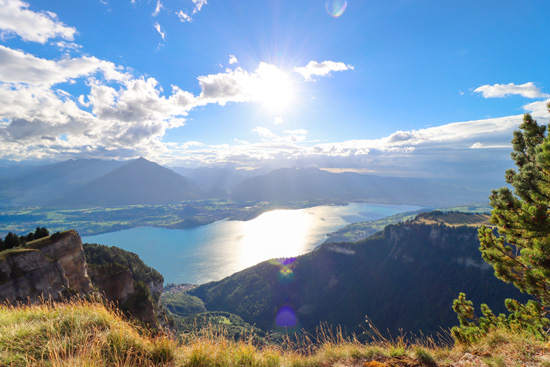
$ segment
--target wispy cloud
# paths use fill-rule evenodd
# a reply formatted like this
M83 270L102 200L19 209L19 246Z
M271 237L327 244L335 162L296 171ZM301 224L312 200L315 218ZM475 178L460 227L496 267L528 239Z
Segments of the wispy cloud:
M65 50L74 50L76 51L81 49L82 47L83 46L72 42L61 41L57 41L59 42L52 43L60 49Z
M165 33L163 32L162 32L160 24L158 22L154 23L154 27L161 36L161 37L164 41L165 37Z
M230 65L237 64L238 62L238 60L235 55L229 55L229 63Z
M296 67L293 71L299 74L303 77L305 81L314 81L313 76L325 76L330 75L330 73L334 71L339 71L352 70L355 68L351 65L347 65L343 62L325 61L320 63L315 61L311 61L304 67Z
M484 98L501 98L513 95L518 95L522 96L526 98L546 98L550 96L547 94L542 92L540 88L536 86L533 82L529 82L521 85L517 85L513 83L505 84L484 85L479 87L473 91L477 93L481 93Z
M179 147L183 149L187 149L195 147L201 147L205 146L205 144L197 141L187 141L187 142L180 144Z
M286 143L290 144L297 143L305 141L308 131L303 129L291 130L284 130L283 133L287 135L278 135L276 134L268 128L264 127L255 127L252 131L256 133L261 137L263 141L267 142Z
M181 22L192 22L193 19L187 14L181 10L177 12L176 13L176 14L179 18Z
M57 15L52 12L35 12L28 9L29 4L19 0L0 0L0 36L5 37L9 35L17 35L25 41L37 42L43 44L53 38L60 38L68 40L73 40L76 32L75 28L67 26L58 20Z
M269 128L263 127L257 127L252 130L252 131L256 133L261 137L265 139L271 139L277 137Z
M193 11L193 14L195 14L201 11L203 6L207 4L207 0L192 0L195 5L195 7Z
M152 16L156 17L160 12L163 7L163 5L160 0L157 0L156 8L155 9L153 13L152 12Z

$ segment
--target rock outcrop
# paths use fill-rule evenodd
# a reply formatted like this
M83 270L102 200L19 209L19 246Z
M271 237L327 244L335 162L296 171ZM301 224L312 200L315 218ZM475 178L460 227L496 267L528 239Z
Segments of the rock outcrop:
M87 272L87 267L81 240L76 231L72 230L29 243L25 248L19 248L4 252L0 257L0 302L36 301L42 297L58 300L72 291L84 294L90 293L91 285Z
M128 267L113 261L108 261L99 266L95 264L88 265L81 238L76 231L70 230L27 243L25 246L0 252L0 303L35 302L45 299L60 300L76 294L85 295L94 292L101 294L107 300L114 303L126 313L153 327L164 327L166 323L166 316L160 300L163 288L163 277L152 269L158 276L147 282L140 282ZM119 249L123 258L138 256ZM140 261L144 268L147 266Z
M134 283L131 272L127 268L121 267L116 267L116 269L96 268L93 267L89 269L89 275L94 285L100 293L104 295L105 298L120 305L124 304L135 291L134 287Z

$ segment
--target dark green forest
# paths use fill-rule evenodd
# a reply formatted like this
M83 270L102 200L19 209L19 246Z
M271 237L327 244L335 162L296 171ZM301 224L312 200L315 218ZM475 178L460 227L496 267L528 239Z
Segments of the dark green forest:
M496 312L504 312L504 298L514 298L521 301L529 299L514 287L495 278L492 268L484 262L478 249L477 228L463 226L429 225L410 222L388 226L381 232L365 240L355 243L326 244L317 250L294 259L264 262L219 281L202 285L190 291L190 295L200 298L209 311L225 311L239 315L244 320L265 330L291 331L303 329L313 333L322 322L332 325L341 325L349 333L362 334L366 327L365 316L384 333L398 334L400 329L416 333L433 334L457 324L457 317L452 308L452 301L462 291L476 303L485 302ZM286 326L279 322L283 311L290 317Z

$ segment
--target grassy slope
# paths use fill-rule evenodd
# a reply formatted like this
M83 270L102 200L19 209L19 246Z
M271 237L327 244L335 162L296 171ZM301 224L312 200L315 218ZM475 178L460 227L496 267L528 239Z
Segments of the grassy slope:
M428 212L429 208L416 211L400 213L377 220L353 223L329 234L326 243L347 242L355 242L366 238L382 230L388 225L407 221L415 219L418 214ZM477 205L473 204L468 206L461 206L446 208L431 212L430 214L438 213L442 217L448 217L447 214L451 214L455 218L447 220L439 218L430 222L426 221L425 224L443 223L454 226L463 225L469 225L474 226L488 224L487 220L489 217L486 213L490 212L492 208L486 205ZM475 216L468 216L472 214Z
M437 347L430 340L407 345L398 339L394 341L382 340L368 344L363 344L326 334L320 336L321 343L315 347L304 338L297 344L257 347L246 337L239 341L228 340L221 329L209 329L197 334L186 334L181 341L165 335L152 335L124 319L119 313L111 310L99 303L74 302L66 304L48 304L16 307L0 306L0 365L5 366L328 366L365 366L376 367L399 366L449 366L464 357L465 353L470 353L475 366L484 362L494 366L511 365L550 365L550 347L525 335L512 334L497 330L476 345L443 346Z
M450 212L445 213L437 211L426 213L420 213L412 222L426 224L444 224L451 227L465 226L478 227L483 225L488 226L494 226L489 221L491 215L482 213L472 213Z
M332 233L328 234L328 238L324 243L351 242L356 242L366 238L384 229L386 226L409 220L415 218L418 213L423 211L414 211L412 212L405 212L386 217L376 220L353 223L346 226Z

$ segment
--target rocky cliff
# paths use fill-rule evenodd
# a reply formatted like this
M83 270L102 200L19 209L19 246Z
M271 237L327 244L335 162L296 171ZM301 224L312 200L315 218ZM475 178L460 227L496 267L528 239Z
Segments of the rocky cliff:
M0 252L0 303L35 302L43 298L48 299L59 300L75 294L85 295L96 292L115 304L128 314L154 327L164 326L165 316L160 300L163 287L163 277L152 269L147 267L136 255L120 249L113 250L119 255L119 259L109 259L100 265L94 264L88 265L87 256L80 237L76 231L71 230L61 233L57 233L51 236L27 243L25 246ZM124 259L133 258L133 265L138 264L140 268L146 268L159 275L155 277L148 277L146 282L140 281L139 268L126 266Z
M35 241L29 242L25 248L18 248L6 251L0 254L0 302L35 301L42 297L46 298L59 299L73 291L83 294L91 292L91 283L87 273L87 267L81 240L76 231L72 230Z
M164 279L160 273L147 265L135 254L119 248L95 244L84 244L84 250L88 263L90 277L95 288L108 299L116 303L122 310L147 324L156 327L166 327L166 314L161 303L161 296L163 289Z

